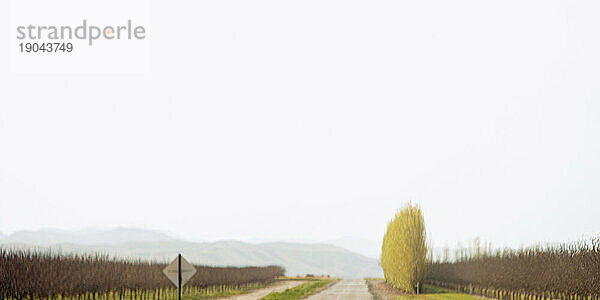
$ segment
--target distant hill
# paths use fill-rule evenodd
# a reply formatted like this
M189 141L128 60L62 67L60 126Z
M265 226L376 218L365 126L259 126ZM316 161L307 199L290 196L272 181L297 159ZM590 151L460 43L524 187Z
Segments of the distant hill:
M381 243L361 238L347 237L337 239L328 241L327 243L344 248L371 258L379 259L381 252Z
M54 251L82 253L102 252L113 256L149 259L156 259L166 262L171 261L179 252L194 264L221 266L278 265L285 267L288 275L309 274L328 274L334 276L348 278L356 278L381 276L381 270L376 260L331 244L270 242L255 244L233 241L202 242L198 243L179 240L163 234L147 230L124 228L119 228L111 231L91 233L89 237L82 237L80 233L57 232L52 230L14 234L0 241L6 247L27 248L33 246L44 246ZM52 243L52 239L56 239L63 242Z
M259 239L257 238L246 240L250 243L255 244L275 242L298 243L307 244L311 244L320 243L329 244L340 247L344 248L352 252L355 252L371 258L379 259L381 251L381 243L374 241L361 238L351 237L344 237L336 239L330 240L324 242L320 242L312 240L302 239Z
M28 244L45 246L68 243L89 245L94 244L111 244L129 242L146 242L168 240L172 240L173 238L165 234L155 231L142 229L123 227L113 229L104 231L94 230L87 230L75 231L52 229L47 229L36 231L20 231L4 237L0 242L4 244L12 243L13 244Z

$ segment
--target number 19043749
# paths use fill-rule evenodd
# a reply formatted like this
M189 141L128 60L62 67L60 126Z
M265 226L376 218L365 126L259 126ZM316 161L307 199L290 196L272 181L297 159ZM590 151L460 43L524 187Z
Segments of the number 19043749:
M20 52L73 52L73 43L19 43Z

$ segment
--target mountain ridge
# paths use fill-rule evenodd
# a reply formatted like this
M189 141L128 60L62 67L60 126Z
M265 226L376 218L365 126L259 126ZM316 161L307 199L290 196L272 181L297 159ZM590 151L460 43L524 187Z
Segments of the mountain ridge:
M66 253L77 253L81 254L96 253L101 253L120 258L150 259L165 262L171 261L179 252L186 257L190 262L201 265L221 266L280 265L287 269L287 275L318 274L326 274L338 277L357 278L380 276L381 271L377 264L377 260L329 243L314 243L310 244L274 241L256 244L234 240L226 240L210 242L192 242L174 238L162 233L157 234L153 231L144 229L117 229L121 230L111 242L107 242L106 233L99 236L97 232L91 237L82 238L79 242L63 238L63 242L57 243L48 243L52 237L57 238L56 233L51 230L42 230L35 232L39 235L51 234L55 236L43 236L38 239L42 242L36 242L36 234L22 234L12 235L0 240L0 244L5 247L23 249L33 248ZM127 238L127 234L142 234L141 238L133 236ZM88 243L91 241L102 241L102 243ZM112 234L116 230L109 230Z

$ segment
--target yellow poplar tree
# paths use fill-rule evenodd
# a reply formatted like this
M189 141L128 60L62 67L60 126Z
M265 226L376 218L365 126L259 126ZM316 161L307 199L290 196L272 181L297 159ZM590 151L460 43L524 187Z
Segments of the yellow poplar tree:
M395 287L408 292L412 293L417 290L417 285L421 288L427 274L428 262L428 251L424 219L420 208L409 203L397 212L393 220L388 223L387 230L384 236L382 248L381 265L383 269L386 281Z

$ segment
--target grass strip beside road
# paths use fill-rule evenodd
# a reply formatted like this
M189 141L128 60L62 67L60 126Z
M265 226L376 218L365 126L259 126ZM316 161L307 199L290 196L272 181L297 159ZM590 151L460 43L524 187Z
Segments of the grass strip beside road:
M321 280L311 281L286 290L282 292L273 292L266 296L260 299L263 300L291 300L300 299L306 296L310 295L314 293L320 289L335 281L335 279L323 279Z
M305 277L299 276L294 277L284 276L279 276L281 277L277 277L276 280L283 281L318 281L322 280L335 279L329 276L303 276Z

